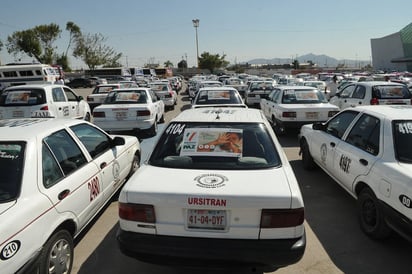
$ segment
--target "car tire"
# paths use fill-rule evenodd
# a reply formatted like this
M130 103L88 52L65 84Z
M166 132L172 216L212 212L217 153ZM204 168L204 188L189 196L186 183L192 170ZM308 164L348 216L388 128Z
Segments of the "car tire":
M51 236L43 247L39 258L39 262L38 273L70 273L72 268L73 263L73 259L74 247L73 240L71 234L66 230L60 230Z
M316 164L313 159L310 153L309 147L306 141L306 140L302 139L300 147L301 145L302 162L304 169L309 170L313 170L316 166Z
M160 123L165 123L165 119L164 114L163 114L160 119L159 122Z
M138 155L134 155L131 165L131 168L127 177L127 179L129 178L139 169L140 165L140 157Z
M158 128L157 123L157 118L156 118L153 125L149 128L148 132L149 136L154 137L152 136L156 136Z
M384 214L381 208L378 200L376 196L371 189L368 187L361 191L358 197L357 203L358 213L359 220L362 231L372 239L383 239L387 238L391 234L391 230L387 224L385 220Z
M91 121L91 117L90 113L86 113L85 118L84 116L84 120L90 122Z
M280 125L280 124L273 115L272 117L272 126L276 134L276 135L280 136L285 135L286 131L284 126Z

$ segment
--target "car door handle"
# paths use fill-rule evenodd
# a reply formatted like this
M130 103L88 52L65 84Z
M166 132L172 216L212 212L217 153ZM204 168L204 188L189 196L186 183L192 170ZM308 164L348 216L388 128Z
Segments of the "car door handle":
M62 200L70 194L70 190L68 189L66 189L64 190L58 194L58 199L61 200Z
M108 165L106 164L108 163L104 162L100 164L100 168L102 169L106 167Z
M362 165L367 166L368 165L368 161L364 159L360 159L359 161Z
M336 145L334 142L331 142L330 145L333 149Z

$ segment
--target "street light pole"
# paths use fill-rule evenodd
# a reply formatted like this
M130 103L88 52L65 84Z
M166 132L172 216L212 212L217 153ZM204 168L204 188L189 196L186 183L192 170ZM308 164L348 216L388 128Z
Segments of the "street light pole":
M198 43L198 34L197 29L199 26L199 19L194 19L192 20L193 24L194 28L195 28L196 36L196 56L197 68L199 68L199 60Z

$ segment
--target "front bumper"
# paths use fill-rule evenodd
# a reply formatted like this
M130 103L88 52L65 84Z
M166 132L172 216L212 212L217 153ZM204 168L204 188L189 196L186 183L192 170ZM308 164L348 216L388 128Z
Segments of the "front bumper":
M306 237L304 232L302 237L294 239L268 239L262 240L232 239L198 238L188 237L166 236L130 232L119 229L116 236L121 252L127 256L151 263L171 265L190 266L245 266L262 267L271 269L275 269L296 263L301 259L304 253L306 245Z

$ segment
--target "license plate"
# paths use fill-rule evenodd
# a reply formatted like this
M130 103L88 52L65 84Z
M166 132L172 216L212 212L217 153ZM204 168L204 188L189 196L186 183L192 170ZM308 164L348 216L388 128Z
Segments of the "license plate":
M116 119L119 120L124 120L126 118L126 114L128 113L124 112L116 112Z
M306 112L306 118L309 119L318 119L318 112Z
M219 230L226 230L226 211L222 210L203 210L189 209L187 212L187 227L190 229L198 229Z
M24 112L19 110L20 111L13 111L12 113L12 117L15 118L23 117L24 116Z

